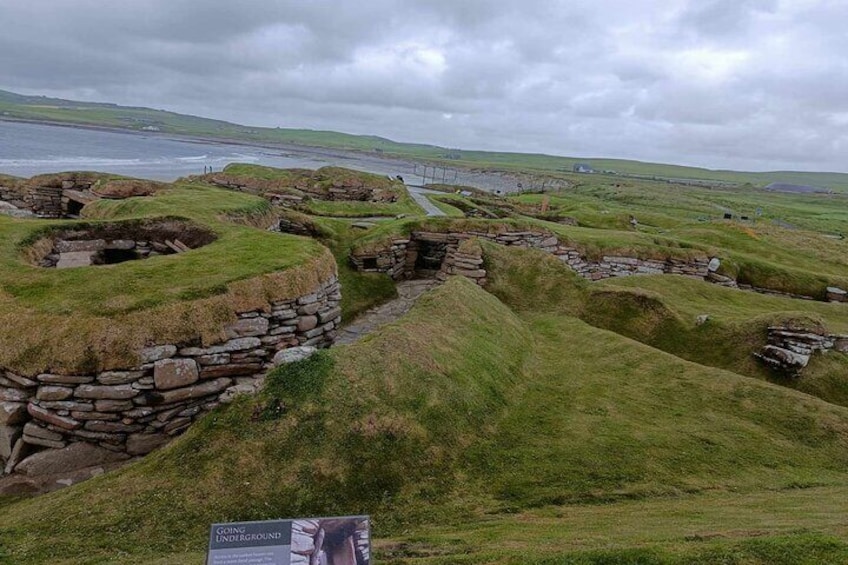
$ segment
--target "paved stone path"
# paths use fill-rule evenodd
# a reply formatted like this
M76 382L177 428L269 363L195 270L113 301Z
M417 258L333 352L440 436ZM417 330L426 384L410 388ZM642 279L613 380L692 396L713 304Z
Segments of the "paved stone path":
M343 345L352 343L383 326L398 319L409 311L419 297L439 284L435 279L418 279L416 280L404 281L397 284L398 298L369 310L355 319L352 323L341 329L339 336L336 340L335 345Z
M426 194L444 194L440 192L432 190L416 185L411 185L407 184L406 187L410 195L425 211L428 216L443 216L447 215L443 212L427 198Z

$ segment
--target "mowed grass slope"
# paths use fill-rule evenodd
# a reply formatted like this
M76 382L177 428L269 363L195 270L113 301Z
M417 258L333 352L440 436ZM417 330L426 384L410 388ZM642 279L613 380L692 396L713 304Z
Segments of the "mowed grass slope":
M542 311L577 317L596 327L609 330L688 360L796 389L840 405L848 406L848 359L844 354L815 355L801 378L792 378L768 369L753 356L767 342L767 328L772 325L788 325L835 333L848 333L848 305L807 301L726 288L688 277L664 275L615 278L596 283L588 283L554 258L537 251L513 250L487 244L486 253L490 277L489 289L516 310L523 312ZM696 321L702 315L708 316L707 322L699 325Z
M715 555L736 555L740 563L767 563L770 554L802 558L848 559L848 546L833 537L845 529L836 517L844 507L838 497L804 498L802 488L838 495L848 486L848 410L794 391L686 361L547 308L543 301L509 306L464 279L455 278L422 299L408 316L354 345L336 348L272 376L262 398L244 400L210 415L171 446L122 471L53 494L8 505L0 517L1 555L13 563L200 563L209 522L365 512L373 515L378 558L387 563L713 563ZM611 522L612 509L621 508L626 536ZM581 516L578 540L574 520L556 518L572 512ZM566 304L573 290L551 298ZM647 520L638 524L641 503Z

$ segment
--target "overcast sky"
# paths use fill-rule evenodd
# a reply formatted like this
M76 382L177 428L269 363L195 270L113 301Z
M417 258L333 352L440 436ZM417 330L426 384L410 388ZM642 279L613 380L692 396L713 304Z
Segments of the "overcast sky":
M254 125L337 130L454 147L639 159L722 168L848 171L848 3L844 0L406 0L128 0L0 0L0 88L24 93L149 106Z

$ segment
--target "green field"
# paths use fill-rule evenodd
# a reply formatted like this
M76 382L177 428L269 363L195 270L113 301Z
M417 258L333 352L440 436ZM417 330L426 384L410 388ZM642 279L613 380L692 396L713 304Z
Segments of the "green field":
M763 346L769 324L792 323L848 334L848 306L731 289L680 276L656 275L587 282L550 254L483 243L486 288L457 276L422 297L410 313L352 345L340 346L271 372L260 395L217 409L164 449L115 472L38 498L0 499L0 562L19 564L199 564L203 562L210 522L368 513L372 516L376 561L395 565L501 564L848 564L848 354L816 355L800 377L792 378L765 369L751 354ZM24 248L44 226L69 223L0 219L0 306L0 320L6 328L31 320L0 338L0 361L26 362L45 320L53 343L72 344L71 329L118 321L132 331L185 332L185 315L206 303L205 315L189 319L192 331L221 324L218 299L235 308L244 301L264 301L320 269L337 268L342 282L344 321L397 295L394 283L385 275L355 273L347 258L352 249L375 248L411 231L546 229L594 259L617 253L646 258L721 257L722 271L758 286L822 297L825 285L848 285L843 196L774 195L748 187L718 190L657 182L572 176L569 190L496 199L482 195L433 197L452 217L386 219L360 230L343 218L273 207L261 198L198 184L177 183L153 197L98 202L83 209L86 222L179 215L215 230L218 241L188 254L65 273L26 266ZM313 239L269 233L264 229L280 216L299 221L316 234ZM459 217L473 208L503 215L497 220ZM752 215L752 221L723 220L724 210ZM61 353L71 362L84 353L71 347ZM556 223L566 217L579 225Z
M24 371L43 371L48 367L72 369L93 363L121 363L141 344L163 336L216 335L237 304L266 304L270 300L297 292L304 285L334 268L332 257L322 245L308 239L274 234L226 221L228 215L260 213L269 205L257 197L201 186L178 184L153 197L98 201L85 208L85 221L34 221L0 217L0 365ZM27 263L27 250L51 229L90 223L179 216L213 230L218 240L191 252L93 268L71 269L46 269Z
M210 521L367 512L374 516L378 556L387 563L609 563L712 563L720 555L732 563L771 563L770 556L779 555L784 563L815 562L814 555L838 562L848 559L843 520L848 430L848 410L784 388L682 360L570 317L521 308L521 313L462 279L455 279L420 302L408 317L356 345L339 348L275 375L262 397L216 412L168 448L126 469L60 492L6 506L0 524L3 552L14 563L200 563ZM282 401L288 408L281 417L257 420L250 415Z

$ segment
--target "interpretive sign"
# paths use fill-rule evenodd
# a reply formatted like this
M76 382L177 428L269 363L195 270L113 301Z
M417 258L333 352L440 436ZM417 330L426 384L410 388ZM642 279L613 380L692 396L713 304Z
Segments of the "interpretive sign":
M364 516L323 518L215 524L211 527L207 565L318 565L329 563L336 565L370 565L370 529L369 518Z

